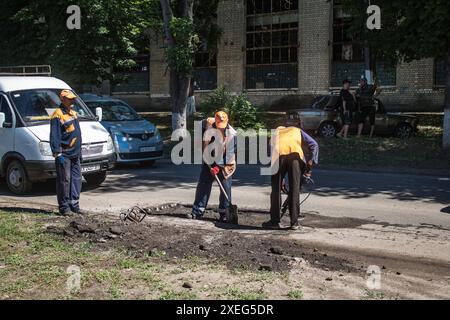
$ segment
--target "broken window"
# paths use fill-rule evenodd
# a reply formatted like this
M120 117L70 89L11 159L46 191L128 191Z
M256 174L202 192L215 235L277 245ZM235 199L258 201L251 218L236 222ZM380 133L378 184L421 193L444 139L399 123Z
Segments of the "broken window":
M247 0L247 8L246 61L246 89L267 88L296 88L298 80L297 69L298 71L298 0Z

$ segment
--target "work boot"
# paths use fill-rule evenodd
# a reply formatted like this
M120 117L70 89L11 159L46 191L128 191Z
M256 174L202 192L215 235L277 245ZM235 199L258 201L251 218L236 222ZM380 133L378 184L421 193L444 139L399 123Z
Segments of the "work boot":
M191 215L191 219L194 220L201 220L203 219L203 215L202 214L198 214L192 213Z
M262 227L265 229L277 230L281 229L281 227L280 223L275 222L271 221L267 221L262 224Z
M299 230L300 228L299 223L298 222L291 224L291 225L289 229L295 231L295 230Z
M75 214L81 214L80 208L71 208L71 212Z
M227 223L228 221L227 217L227 213L228 209L223 209L219 208L219 222L223 223Z
M194 220L199 220L203 219L203 216L205 212L205 209L199 207L195 205L192 207L191 218Z
M70 217L74 215L74 213L70 210L66 210L68 211L61 211L60 210L59 215L65 217Z

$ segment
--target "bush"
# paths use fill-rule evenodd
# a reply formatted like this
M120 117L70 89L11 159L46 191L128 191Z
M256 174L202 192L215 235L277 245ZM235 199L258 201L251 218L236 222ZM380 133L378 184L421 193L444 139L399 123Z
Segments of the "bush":
M232 98L230 92L228 92L224 86L220 86L205 98L201 101L200 106L201 111L205 117L210 117L214 116L215 112L223 109L229 102Z
M230 122L234 128L248 129L253 129L257 130L264 127L260 117L261 110L252 104L245 95L246 94L233 95L222 86L221 86L208 95L200 105L201 110L205 117L212 117L218 111L225 111L229 116Z

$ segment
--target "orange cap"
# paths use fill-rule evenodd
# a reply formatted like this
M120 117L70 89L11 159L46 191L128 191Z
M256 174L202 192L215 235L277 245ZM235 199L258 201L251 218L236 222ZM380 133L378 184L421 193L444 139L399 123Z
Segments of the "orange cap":
M215 114L215 121L216 127L220 129L224 129L227 127L229 119L227 113L223 112L224 111L220 111Z
M62 90L60 94L60 99L62 100L63 98L70 99L72 100L77 98L77 97L72 91L68 90Z

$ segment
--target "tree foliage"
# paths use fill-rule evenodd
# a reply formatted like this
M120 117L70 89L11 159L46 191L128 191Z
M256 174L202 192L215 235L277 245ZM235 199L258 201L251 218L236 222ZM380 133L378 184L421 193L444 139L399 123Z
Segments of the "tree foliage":
M227 112L230 122L237 128L244 129L259 129L264 127L263 123L260 117L261 111L260 109L251 103L245 94L234 95L229 92L224 86L220 86L206 97L201 103L200 108L205 117L214 117L214 114L218 111L223 111Z
M76 3L81 9L81 30L69 30L65 24L69 16L65 11L74 2L69 0L37 1L13 1L2 0L0 4L1 9L0 46L0 65L36 64L52 64L56 76L64 77L73 87L79 88L82 84L98 84L105 80L114 80L113 69L119 67L133 66L134 62L131 58L139 51L148 50L148 29L152 27L158 14L155 6L156 0L133 0L129 1L121 0L114 1L102 0L80 0Z
M367 18L366 9L369 1L342 0L344 8L352 17L352 26L349 32L353 35L354 39L370 47L373 54L378 58L395 62L410 62L414 60L425 58L444 59L447 72L444 107L445 112L443 146L450 149L450 6L447 0L373 0L369 2L373 5L378 5L381 9L382 24L380 30L367 31L365 27Z
M413 60L430 57L446 57L450 44L450 7L447 0L372 0L369 4L378 5L381 9L382 26L380 30L366 30L366 23L367 17L366 10L369 3L365 1L341 0L344 10L352 16L352 26L349 32L356 41L370 45L372 51L376 57L385 60L409 62Z
M79 0L75 3L69 0L43 0L39 1L23 0L0 0L0 66L15 65L46 64L52 65L55 76L61 77L79 91L84 84L99 84L106 79L116 83L122 79L113 72L117 69L132 68L136 64L132 58L138 53L149 52L150 35L166 35L166 57L171 73L171 86L172 110L182 116L195 56L200 44L203 51L215 52L221 32L216 23L218 0ZM81 30L69 30L66 25L68 17L67 8L74 3L81 8ZM169 8L169 12L165 12L165 8Z
M186 129L186 105L195 56L202 38L204 44L210 51L215 49L218 40L220 36L220 30L215 21L214 15L217 11L218 1L199 0L160 0L161 6L162 29L164 34L166 58L170 72L170 84L169 89L171 98L172 120L172 130ZM205 11L204 4L210 11Z
M182 75L190 75L193 68L193 58L200 40L198 35L196 32L194 24L191 20L186 18L172 17L169 26L170 33L171 33L174 40L174 46L166 48L166 52L168 63L176 72Z

